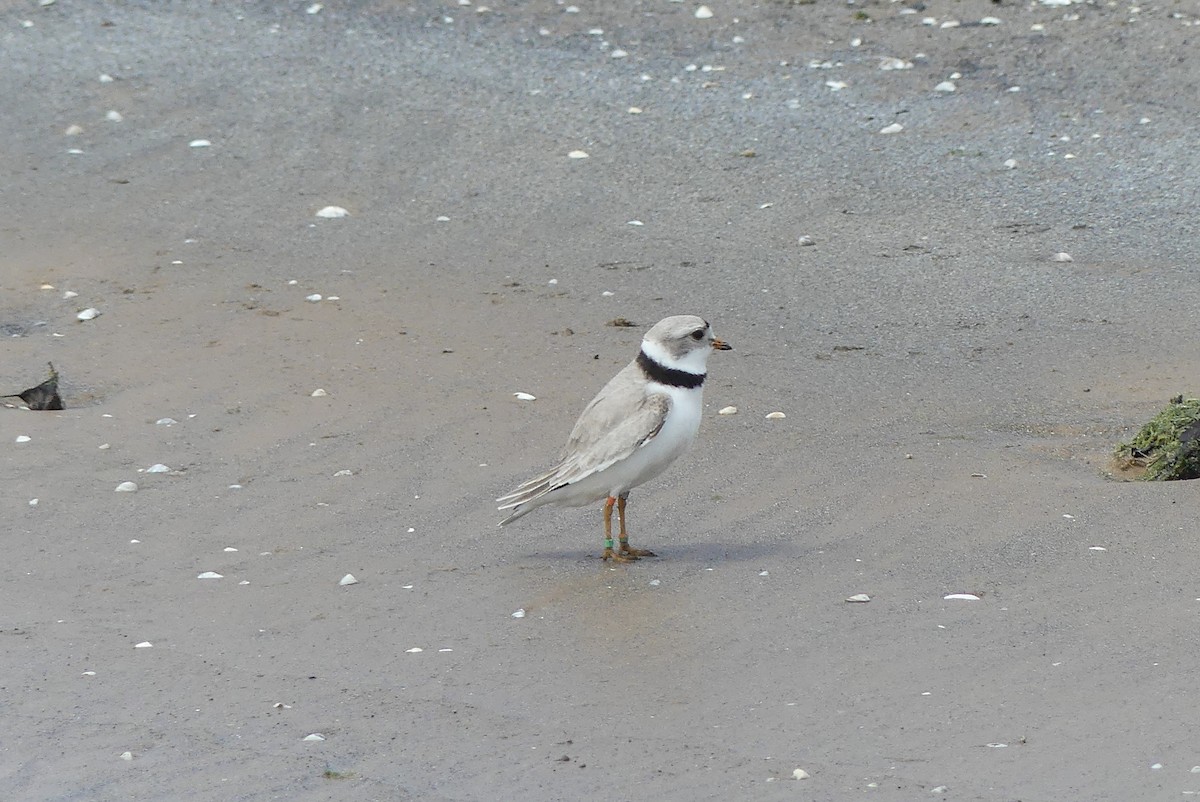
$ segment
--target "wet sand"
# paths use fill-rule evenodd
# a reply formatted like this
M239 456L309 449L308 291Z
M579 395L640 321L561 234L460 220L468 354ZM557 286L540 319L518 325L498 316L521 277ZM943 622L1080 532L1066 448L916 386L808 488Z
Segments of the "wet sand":
M6 152L0 233L1 392L18 392L60 369L65 411L0 410L4 570L0 577L0 798L19 800L951 799L1036 801L1166 799L1200 791L1194 740L1197 485L1117 483L1104 477L1108 452L1175 394L1200 392L1197 202L1195 16L1172 2L1116 7L933 1L911 15L897 3L711 3L712 19L696 20L694 4L624 2L566 12L560 5L351 4L78 4L0 3L0 137ZM736 350L710 359L705 420L693 452L630 499L633 541L662 555L630 566L601 564L600 510L540 510L501 532L493 499L553 460L584 402L634 354L644 328L671 313L701 313ZM343 220L314 217L328 204L349 210Z

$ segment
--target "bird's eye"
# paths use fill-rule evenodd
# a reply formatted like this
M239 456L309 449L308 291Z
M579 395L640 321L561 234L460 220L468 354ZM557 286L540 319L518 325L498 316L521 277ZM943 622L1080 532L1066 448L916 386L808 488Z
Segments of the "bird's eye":
M704 336L704 329L700 329L692 332L690 336L695 340L701 340Z

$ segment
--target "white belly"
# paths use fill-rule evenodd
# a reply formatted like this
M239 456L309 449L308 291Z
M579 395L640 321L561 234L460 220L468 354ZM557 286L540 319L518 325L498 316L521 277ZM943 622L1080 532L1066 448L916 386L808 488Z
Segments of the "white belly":
M664 392L671 396L671 407L663 426L655 437L635 450L629 457L580 482L591 491L580 494L597 498L617 496L659 475L691 445L698 430L702 415L702 388L688 389L651 384L647 392Z

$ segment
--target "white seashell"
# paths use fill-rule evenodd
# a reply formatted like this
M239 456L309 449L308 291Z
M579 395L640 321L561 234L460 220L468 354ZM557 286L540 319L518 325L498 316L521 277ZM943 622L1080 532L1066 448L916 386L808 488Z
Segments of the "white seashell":
M522 608L521 608L511 614L511 617L520 619L526 617L526 611Z
M913 63L899 58L891 57L887 57L880 60L879 69L883 71L906 70L913 68Z
M323 295L314 293L306 296L305 300L309 302L314 303L320 302L323 298Z
M134 755L129 751L125 751L120 755L120 759L127 761L132 761Z
M310 393L311 397L325 397L328 395L326 390L319 388Z
M536 400L536 397L531 394L523 392L516 392L512 395L517 399L523 401L531 401Z
M948 20L941 23L940 28L945 29L955 28L959 27L961 23L956 20Z
M68 290L63 293L63 299L69 299L77 297L79 293L72 291Z
M994 742L985 744L986 747L991 748L1007 748L1008 745L1004 743Z
M956 91L956 84L951 81L942 81L934 87L934 92L947 93L952 93Z
M453 652L453 648L442 648L438 650L441 653L446 653Z
M314 15L320 12L323 8L323 4L319 3L313 3L306 8L306 13L310 15Z
M944 600L981 600L977 595L965 593L954 593L943 596Z
M31 441L31 437L26 435L20 435L15 438L15 443L25 443Z
M70 124L64 131L64 136L76 136L83 133L83 127L77 124Z
M107 121L113 122L123 122L123 117L118 111L114 110L110 110L105 115Z
M110 75L106 73L103 73L98 76L98 81L101 83L112 83L115 79Z
M145 469L144 473L166 473L170 471L169 467L161 463L157 463Z
M206 148L211 146L211 141L206 139L196 139L189 142L189 147L194 148Z
M174 425L178 423L178 421L169 417L165 417L160 419L156 420L155 424L158 425L169 426Z
M830 80L825 82L825 86L836 92L848 87L846 82L838 80Z
M648 584L653 587L657 587L661 585L661 580L657 579L653 579L655 580L651 580Z
M132 539L128 542L130 542L130 544L140 544L141 542L140 540L136 539Z
M1064 263L1073 262L1073 259L1069 253L1064 252L1055 253L1051 258L1052 261Z
M616 294L615 293L611 291L604 291L600 294L604 297L612 297Z
M644 111L640 107L630 106L627 111L630 114L640 114Z
M870 596L864 593L860 593L851 596L845 599L846 602L857 603L866 603L871 601Z
M225 552L236 552L240 551L236 548L232 547L227 547L222 550Z
M36 506L40 503L38 498L34 498L29 500L28 505L31 506Z
M137 484L131 481L126 481L121 483L115 488L114 492L136 492L138 488Z
M798 238L797 242L799 246L805 247L814 246L816 243L814 239L810 236L806 235L803 235Z
M341 586L346 586L359 583L359 581L353 575L348 573L339 580L338 585Z
M412 647L414 648L407 649L405 653L423 653L423 648L419 647Z
M353 475L353 471L350 469L341 469L333 474L334 477L351 476Z
M73 155L81 155L85 152L83 150L75 148L67 149L67 153Z
M979 25L990 26L996 26L1002 24L1002 20L996 17L990 16L986 16L979 20Z
M134 648L152 648L153 644L148 641L143 641L135 644Z
M225 578L221 574L214 572L210 571L206 571L198 575L196 579L218 579Z
M238 583L240 585L248 585L251 583L247 580L243 580Z
M1163 768L1163 764L1159 763L1155 763L1149 767L1153 770L1158 770Z
M326 739L324 735L319 733L313 733L304 737L302 740L306 742L312 742L325 741Z
M898 133L904 130L903 126L898 123L893 123L883 128L878 132L881 134L893 134Z
M315 213L315 216L327 219L334 219L346 217L350 214L345 208L337 206L326 206Z
M713 12L707 5L701 5L694 13L694 17L698 19L708 19L713 17Z
M627 222L627 225L640 227L645 226L643 222L639 220L631 220Z
M628 52L622 49L615 49L610 53L610 57L616 59L620 59L628 57Z
M573 159L585 159L589 158L589 154L584 151L580 150L574 150L568 153L568 158Z
M758 576L763 577L764 577L769 575L769 571L765 570L759 572Z
M721 408L718 412L719 415L733 415L737 414L738 410L737 406L728 406Z
M1002 165L1007 169L1015 169L1017 165L1017 161L1011 158L1006 160Z
M82 672L82 676L96 676L96 672L91 670L86 671Z
M87 308L77 313L77 319L81 321L86 321L94 319L102 313L97 308Z
M804 770L800 768L796 768L792 774L793 778L797 780L802 780L810 778L809 773Z
M1090 546L1088 550L1097 551L1101 551L1099 552L1107 551L1107 547L1097 546Z
M786 418L786 414L780 411L776 411L767 414L765 418L769 420L780 419Z

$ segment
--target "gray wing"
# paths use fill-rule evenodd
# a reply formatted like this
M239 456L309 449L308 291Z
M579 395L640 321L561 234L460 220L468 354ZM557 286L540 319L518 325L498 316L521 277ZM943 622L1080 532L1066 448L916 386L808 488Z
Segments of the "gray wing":
M630 366L613 378L587 406L571 431L561 462L551 470L524 483L511 493L496 500L506 509L525 504L564 485L571 484L606 468L631 454L659 433L670 408L670 397L665 394L646 395L643 382L637 381L636 366Z

